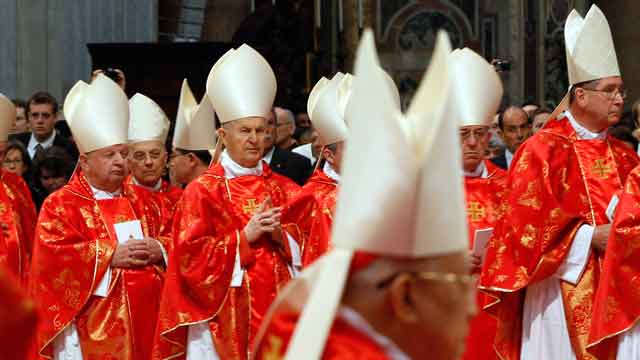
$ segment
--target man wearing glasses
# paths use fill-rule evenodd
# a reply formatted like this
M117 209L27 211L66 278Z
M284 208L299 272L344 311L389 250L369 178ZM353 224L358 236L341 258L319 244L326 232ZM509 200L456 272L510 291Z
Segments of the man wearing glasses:
M624 104L625 92L608 23L602 12L594 4L584 19L574 9L566 20L565 37L569 75L571 86L568 96L553 114L545 127L523 144L514 158L507 184L508 192L503 203L504 217L498 222L484 261L480 285L492 298L484 309L497 316L498 326L495 347L501 359L592 359L587 350L594 294L599 282L599 268L604 255L610 228L610 213L627 176L638 162L637 155L622 143L607 134L607 128L619 121ZM605 351L597 357L605 359L616 352Z
M18 141L24 144L32 160L43 157L45 150L52 146L57 146L61 147L67 151L75 162L78 157L78 151L74 143L69 139L58 133L55 129L55 125L58 112L58 104L55 98L50 94L44 91L40 91L33 94L27 103L26 116L31 132L16 134L11 137L11 140Z

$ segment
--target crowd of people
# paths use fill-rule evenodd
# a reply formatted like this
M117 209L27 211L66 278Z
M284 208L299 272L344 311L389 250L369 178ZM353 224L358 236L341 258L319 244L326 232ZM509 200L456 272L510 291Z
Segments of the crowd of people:
M501 108L503 84L493 65L469 48L452 50L447 34L441 31L424 77L405 113L394 81L380 66L372 31L363 31L353 74L340 72L319 80L309 94L306 112L297 114L273 105L278 85L272 68L259 52L244 44L225 53L211 68L202 100L196 100L186 79L182 83L172 139L168 144L171 123L159 105L140 92L127 99L125 74L115 69L95 70L89 83L79 80L66 96L61 111L54 96L38 91L25 102L0 96L0 330L2 359L284 359L640 359L638 239L640 235L640 162L637 137L639 102L628 115L622 112L626 95L607 20L595 4L584 18L573 10L564 26L570 91L554 110L530 102Z

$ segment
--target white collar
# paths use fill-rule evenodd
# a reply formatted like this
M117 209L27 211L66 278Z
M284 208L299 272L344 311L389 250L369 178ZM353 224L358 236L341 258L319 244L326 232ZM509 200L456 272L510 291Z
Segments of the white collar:
M271 162L275 149L275 145L264 155L263 159L267 164L271 164Z
M324 166L323 167L323 171L326 175L337 183L339 184L341 179L341 175L335 171L329 163L330 162L325 162Z
M600 132L593 132L587 129L579 123L576 120L569 110L565 110L564 114L568 119L570 123L574 129L578 137L578 138L586 140L604 140L607 135L607 129Z
M410 358L395 344L387 337L379 333L358 313L354 310L344 305L339 308L339 317L351 326L365 335L381 347L390 360L410 360Z
M477 166L475 170L471 172L464 171L464 175L465 177L469 177L478 178L478 177L483 178L483 179L488 177L488 171L484 162L485 161L481 161L481 163Z
M507 168L509 168L512 162L514 155L509 149L505 148L505 157L507 165Z
M133 183L136 185L147 189L153 192L158 192L161 190L162 186L162 179L158 179L157 183L152 187L145 186L138 182L134 175L133 177L132 175Z
M226 150L224 150L221 155L220 163L224 169L226 179L231 179L242 176L261 176L263 171L262 162L260 161L257 166L251 168L247 168L240 165L233 161Z
M122 191L121 189L116 190L118 191L113 192L109 192L95 188L90 183L89 185L93 193L94 198L97 200L101 200L112 199L121 195Z
M28 152L32 158L35 154L36 148L39 143L43 148L44 149L46 149L52 146L56 136L56 130L54 129L51 135L46 139L42 142L38 142L32 132L31 134L27 148Z

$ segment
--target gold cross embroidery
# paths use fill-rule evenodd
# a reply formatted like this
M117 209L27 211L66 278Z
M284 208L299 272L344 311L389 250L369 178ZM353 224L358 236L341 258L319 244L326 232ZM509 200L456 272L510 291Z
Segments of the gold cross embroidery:
M594 174L598 177L602 179L605 179L612 171L611 165L607 164L607 165L604 164L605 160L603 159L597 159L599 160L595 160L595 162L591 169Z
M485 217L485 209L481 205L479 202L470 202L468 206L467 212L472 221L477 221Z
M272 334L269 338L269 344L268 349L264 356L264 360L278 360L282 359L281 352L282 344L282 340L279 338L273 335Z
M258 207L258 206L256 203L256 199L251 198L246 200L246 204L242 208L244 213L247 214L252 215Z

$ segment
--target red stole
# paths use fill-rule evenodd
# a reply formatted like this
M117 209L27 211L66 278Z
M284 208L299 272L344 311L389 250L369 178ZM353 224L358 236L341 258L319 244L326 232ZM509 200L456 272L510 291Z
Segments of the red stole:
M589 351L597 356L606 353L607 349L616 348L618 341L618 335L631 329L640 318L640 295L638 291L640 278L640 251L638 245L640 234L639 220L640 216L640 167L636 167L629 175L620 198L605 254L603 269L593 306L592 321L589 339Z
M467 210L467 220L469 232L470 248L472 250L475 232L481 229L492 228L496 225L501 198L505 189L507 173L488 161L484 161L488 177L465 177L465 195ZM495 319L485 312L479 311L477 315L470 321L464 354L462 358L466 360L489 359L497 359L493 346L493 341L495 337L497 327ZM482 292L478 292L476 297L478 306L482 306L485 296Z
M507 190L501 211L504 221L499 221L489 245L481 277L480 287L492 298L484 308L498 318L498 330L495 342L496 349L504 359L518 359L522 330L521 314L524 297L522 289L533 283L553 275L566 257L578 228L584 224L598 225L606 223L605 210L612 195L621 189L621 184L629 172L638 162L637 155L618 141L610 137L605 140L579 140L567 119L558 120L552 119L546 127L523 144L516 154L508 179ZM562 282L561 287L570 339L577 359L593 359L586 351L591 318L580 314L591 314L594 291L597 287L599 254L592 251L581 279L576 286Z

